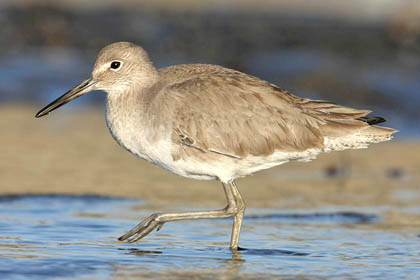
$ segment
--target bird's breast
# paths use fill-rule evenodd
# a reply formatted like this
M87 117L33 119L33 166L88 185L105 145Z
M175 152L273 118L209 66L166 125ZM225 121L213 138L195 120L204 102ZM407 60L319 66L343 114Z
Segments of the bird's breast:
M147 155L147 143L146 139L144 125L141 119L132 112L129 109L110 102L108 102L106 109L106 114L105 114L107 126L112 136L116 141L120 145L128 151L138 157L148 160L150 160Z

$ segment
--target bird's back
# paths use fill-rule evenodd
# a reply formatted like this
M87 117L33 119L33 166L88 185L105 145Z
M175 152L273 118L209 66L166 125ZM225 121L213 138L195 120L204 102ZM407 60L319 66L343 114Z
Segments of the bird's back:
M329 102L300 98L269 83L253 76L219 66L198 64L178 65L159 70L160 79L153 89L148 114L153 116L152 126L156 129L164 124L166 130L170 135L172 144L171 155L173 161L205 162L211 165L236 166L229 172L235 177L243 176L253 172L292 160L308 160L323 152L364 147L368 144L389 140L395 130L371 125L363 119L371 111L348 108Z

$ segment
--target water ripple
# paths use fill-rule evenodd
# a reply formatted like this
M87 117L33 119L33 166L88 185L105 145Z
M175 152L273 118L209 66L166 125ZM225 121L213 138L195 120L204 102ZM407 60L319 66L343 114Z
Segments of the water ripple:
M177 279L196 278L256 279L265 278L308 278L312 279L335 278L414 278L420 274L418 259L418 232L411 234L382 230L374 225L381 223L380 212L376 215L360 213L355 211L309 210L303 214L288 210L286 214L274 213L276 209L250 209L251 215L246 217L241 235L241 249L236 252L229 251L228 246L231 225L229 220L199 220L192 222L168 223L161 231L153 233L136 244L118 242L115 238L134 225L132 217L147 217L152 211L144 202L119 198L95 196L44 195L16 196L0 196L0 279L46 279L67 277L148 279L153 278Z

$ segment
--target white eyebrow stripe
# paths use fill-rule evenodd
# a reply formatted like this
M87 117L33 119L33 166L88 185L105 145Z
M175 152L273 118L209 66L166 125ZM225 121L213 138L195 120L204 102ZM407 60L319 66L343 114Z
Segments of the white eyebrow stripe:
M97 68L96 67L95 72L99 73L103 73L104 72L108 69L110 64L108 63L104 63L106 64L103 64Z

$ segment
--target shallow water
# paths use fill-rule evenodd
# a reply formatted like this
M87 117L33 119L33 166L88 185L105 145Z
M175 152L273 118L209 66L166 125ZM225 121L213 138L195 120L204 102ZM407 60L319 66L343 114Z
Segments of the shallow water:
M348 278L412 279L420 276L420 237L415 230L386 230L377 226L382 221L381 210L365 209L311 209L303 211L274 209L248 209L241 235L242 250L234 254L227 248L230 234L231 219L171 223L165 224L161 231L153 233L136 244L118 242L116 238L155 210L142 201L93 196L71 196L54 195L50 196L0 196L0 279L43 279L67 277L89 279L119 278L123 279L146 278L184 279L188 277L234 279L240 278L251 279L264 277L305 278L315 279ZM188 208L175 210L196 210Z

